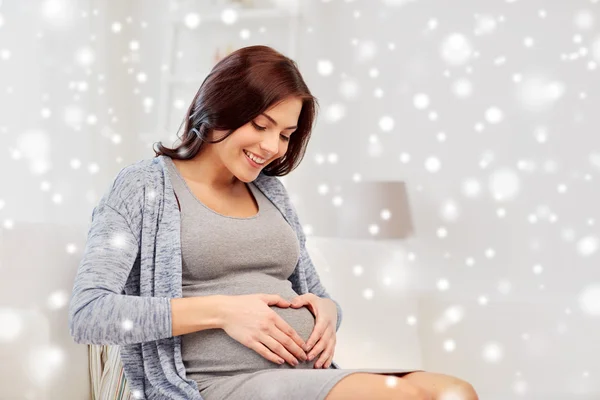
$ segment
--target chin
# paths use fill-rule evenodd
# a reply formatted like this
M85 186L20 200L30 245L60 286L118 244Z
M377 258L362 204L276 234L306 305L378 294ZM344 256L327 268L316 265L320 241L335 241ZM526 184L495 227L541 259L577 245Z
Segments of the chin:
M260 171L257 171L251 178L249 173L242 175L236 175L236 176L240 182L241 181L247 183L254 181L258 176L260 173Z

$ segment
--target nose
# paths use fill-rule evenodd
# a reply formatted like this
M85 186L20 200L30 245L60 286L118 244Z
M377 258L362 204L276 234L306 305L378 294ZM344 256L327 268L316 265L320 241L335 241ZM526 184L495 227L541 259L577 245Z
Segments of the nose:
M260 145L261 149L271 157L275 155L278 151L279 145L279 133L274 134L276 135L265 135L265 139L262 141Z

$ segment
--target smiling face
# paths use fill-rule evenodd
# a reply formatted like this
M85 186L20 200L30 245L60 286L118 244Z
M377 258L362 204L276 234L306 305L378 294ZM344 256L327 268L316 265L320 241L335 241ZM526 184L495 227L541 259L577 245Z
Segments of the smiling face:
M290 137L296 129L302 106L302 101L297 98L290 98L269 109L235 131L226 139L221 142L211 146L223 165L236 177L242 182L250 182L256 179L263 168L269 164L285 155L287 151ZM262 164L254 163L245 152L250 152L255 156L261 158ZM222 132L216 131L214 138L221 137Z

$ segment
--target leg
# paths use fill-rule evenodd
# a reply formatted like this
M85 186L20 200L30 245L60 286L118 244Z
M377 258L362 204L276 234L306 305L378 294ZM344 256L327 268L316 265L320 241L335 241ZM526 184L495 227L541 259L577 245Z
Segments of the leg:
M453 376L431 372L423 372L419 371L404 375L402 379L420 387L433 395L433 400L480 400L472 385L465 381Z
M339 381L329 392L324 400L360 400L364 399L375 400L434 400L424 389L404 379L399 379L396 377L373 373L352 373Z

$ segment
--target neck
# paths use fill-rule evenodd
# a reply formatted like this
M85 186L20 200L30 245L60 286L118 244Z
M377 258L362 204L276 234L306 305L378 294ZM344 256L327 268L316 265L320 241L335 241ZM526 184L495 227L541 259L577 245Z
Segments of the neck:
M208 155L202 157L194 156L194 158L186 160L172 159L174 164L176 165L181 175L188 180L201 185L208 187L212 190L227 194L239 188L241 181L226 168L217 161L211 161ZM215 168L214 165L219 165L219 168Z

